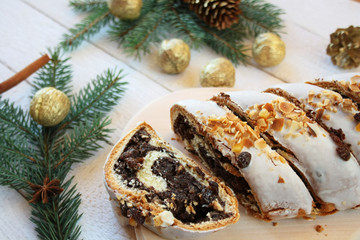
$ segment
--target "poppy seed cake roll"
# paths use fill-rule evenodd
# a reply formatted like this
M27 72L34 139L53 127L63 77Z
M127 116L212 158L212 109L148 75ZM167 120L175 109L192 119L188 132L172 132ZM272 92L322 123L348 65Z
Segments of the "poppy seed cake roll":
M171 109L171 122L173 130L183 141L188 150L198 155L202 162L212 170L214 174L223 179L235 192L241 205L243 205L249 213L258 218L265 220L299 217L311 214L313 205L312 197L304 184L288 164L283 157L273 150L244 122L238 118L227 109L218 105L214 102L208 101L187 100L176 103Z
M316 121L325 129L330 133L330 135L338 146L338 151L347 153L346 149L350 147L351 151L359 163L360 161L360 113L357 109L357 106L353 103L351 99L343 98L339 93L312 85L301 83L293 83L289 84L276 85L264 91L267 92L276 94L285 98L304 110L310 118Z
M141 224L163 237L171 239L185 239L197 237L216 231L236 222L239 218L238 203L234 193L222 182L217 178L212 176L204 169L160 138L148 124L142 123L116 144L109 155L105 165L105 184L110 196L112 204L115 208L115 212L123 218L127 218L130 225Z
M343 210L356 207L360 204L360 168L355 158L350 154L348 159L343 159L336 150L337 146L326 131L314 121L310 119L306 116L305 112L283 98L272 94L248 91L241 91L237 92L230 92L226 94L220 94L212 99L226 105L237 115L246 118L249 124L253 125L257 131L269 136L269 139L274 141L272 146L285 156L303 179L317 202L319 214L324 215L334 213L339 210Z

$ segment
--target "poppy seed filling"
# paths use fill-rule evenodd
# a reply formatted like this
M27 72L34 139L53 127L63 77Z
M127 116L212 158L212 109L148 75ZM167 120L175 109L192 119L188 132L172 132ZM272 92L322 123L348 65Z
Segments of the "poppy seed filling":
M150 143L151 139L150 135L143 127L133 135L127 144L124 150L116 162L113 168L116 174L120 175L127 187L147 191L145 196L148 202L154 202L162 206L166 210L170 211L176 218L186 224L199 223L211 220L216 221L222 219L228 218L233 215L224 211L224 203L220 199L218 191L218 184L213 181L207 181L208 186L205 185L205 181L199 181L199 179L204 180L204 175L198 167L193 170L198 175L198 180L191 174L187 170L183 164L176 158L175 154L162 147L154 146ZM154 151L162 153L158 158L153 161L151 168L151 175L163 179L162 181L166 182L166 190L160 191L154 187L148 182L142 182L137 175L138 172L144 169L144 163L146 156ZM141 210L120 203L120 208L123 216L131 217L142 225L146 217L139 213Z

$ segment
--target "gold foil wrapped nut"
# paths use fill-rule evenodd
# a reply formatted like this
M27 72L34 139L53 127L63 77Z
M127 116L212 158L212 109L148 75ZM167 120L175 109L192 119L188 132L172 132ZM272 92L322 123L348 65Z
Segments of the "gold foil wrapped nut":
M61 122L67 115L70 109L70 102L67 96L63 92L56 89L52 87L46 87L36 92L31 102L30 107L30 114L33 119L38 123L43 126L47 127L54 126Z
M286 51L286 46L284 42L277 35L273 33L264 33L257 36L253 44L252 49L253 56L255 60L260 66L265 67L269 67L277 65L284 59Z
M200 74L200 83L202 87L233 87L235 83L235 69L233 65L228 59L224 58L218 58L209 62L203 69Z
M172 74L176 74L181 72L184 71L189 64L191 55L189 46L182 40L180 39L172 39L170 40L164 40L161 44L161 46L159 52L159 57L160 65L164 72Z
M111 13L118 18L122 20L133 20L138 18L141 12L142 4L142 0L108 0L108 6L109 8Z

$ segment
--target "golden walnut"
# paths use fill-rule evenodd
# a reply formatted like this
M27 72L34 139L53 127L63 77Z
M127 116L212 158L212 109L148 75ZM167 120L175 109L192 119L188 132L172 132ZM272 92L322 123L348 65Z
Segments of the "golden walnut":
M218 58L209 62L203 69L200 74L200 83L202 87L233 87L235 83L235 69L233 65L228 59L224 58Z
M286 51L286 47L285 44L276 34L272 33L264 33L257 36L254 43L253 44L252 48L253 56L256 62L261 66L265 67L269 67L277 65L284 59Z
M108 0L108 6L112 14L122 20L130 20L137 19L139 16L141 12L142 4L142 0Z
M30 114L33 119L39 124L47 127L54 126L61 122L67 115L70 109L70 102L67 96L63 92L56 89L52 87L46 87L36 92L31 102L30 107Z
M167 73L174 74L180 73L180 72L184 71L189 64L190 60L190 49L189 47L183 40L179 39L173 39L169 40L164 40L161 44L161 46L159 52L159 59L161 68Z

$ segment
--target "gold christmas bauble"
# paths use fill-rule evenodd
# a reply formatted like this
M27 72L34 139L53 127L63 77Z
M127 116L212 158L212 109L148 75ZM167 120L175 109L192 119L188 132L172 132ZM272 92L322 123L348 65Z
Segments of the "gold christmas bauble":
M52 87L46 87L36 92L31 102L30 107L30 114L33 119L39 124L47 127L54 126L61 122L67 115L70 109L70 102L68 97L63 92Z
M142 5L142 0L108 0L108 6L112 14L122 20L130 20L137 19L139 16L141 11Z
M191 56L189 47L183 40L179 39L173 39L169 40L164 40L161 45L159 52L159 60L161 68L167 73L174 74L180 73L180 72L184 71L189 64Z
M286 46L284 42L280 38L280 37L273 33L264 33L257 36L253 44L252 49L253 56L256 62L261 66L265 67L269 67L277 65L284 59L286 51Z
M224 58L218 58L209 62L203 69L200 74L200 83L202 87L233 87L235 83L235 69L233 65L228 59Z

